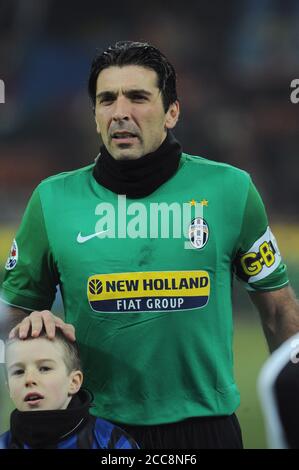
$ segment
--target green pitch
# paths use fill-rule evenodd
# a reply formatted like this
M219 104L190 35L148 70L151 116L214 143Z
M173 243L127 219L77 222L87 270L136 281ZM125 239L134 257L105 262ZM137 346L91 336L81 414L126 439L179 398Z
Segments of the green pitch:
M256 316L253 321L240 321L236 324L235 333L234 349L235 353L235 377L240 390L241 398L241 404L237 412L238 417L241 425L243 436L244 447L248 449L263 449L267 448L262 415L257 395L256 386L256 380L260 369L268 354L266 343L263 335L262 328Z

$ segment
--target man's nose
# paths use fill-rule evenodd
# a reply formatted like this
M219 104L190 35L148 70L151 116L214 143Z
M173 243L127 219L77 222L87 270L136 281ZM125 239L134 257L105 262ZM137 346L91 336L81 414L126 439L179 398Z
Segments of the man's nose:
M123 96L120 96L115 102L115 103L113 115L113 120L115 121L124 120L128 120L130 115L130 104L127 99Z

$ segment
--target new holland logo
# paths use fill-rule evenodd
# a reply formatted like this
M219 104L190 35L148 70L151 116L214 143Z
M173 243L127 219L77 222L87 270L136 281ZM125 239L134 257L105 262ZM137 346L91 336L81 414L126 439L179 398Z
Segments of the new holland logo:
M150 311L171 311L197 309L203 307L207 304L210 293L210 280L208 272L204 271L164 271L160 272L140 272L105 274L92 275L88 280L87 289L87 295L90 306L94 311L101 312L114 312L137 311L141 312Z
M198 218L193 219L189 227L189 238L191 243L194 248L199 249L203 248L207 243L209 238L209 230L208 225L204 219L200 217L196 217Z
M89 286L88 286L90 294L96 295L101 293L103 289L103 285L101 281L98 279L94 278L89 281Z

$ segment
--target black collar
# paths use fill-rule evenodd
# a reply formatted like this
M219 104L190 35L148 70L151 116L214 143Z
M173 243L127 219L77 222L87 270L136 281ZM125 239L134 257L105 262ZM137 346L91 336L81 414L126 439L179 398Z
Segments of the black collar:
M134 160L116 160L110 155L105 146L101 146L101 151L93 171L93 175L97 182L113 192L117 194L124 194L131 198L139 198L147 196L153 192L174 175L178 168L182 151L180 145L171 132L168 132L167 136L163 142L157 150L153 152Z
M78 432L85 424L89 416L89 410L91 401L91 397L87 391L81 389L72 399L66 410L29 411L23 412L16 410L12 412L10 420L11 430L11 446L17 448L23 448L24 444L28 445L31 448L48 448L56 445L63 440Z

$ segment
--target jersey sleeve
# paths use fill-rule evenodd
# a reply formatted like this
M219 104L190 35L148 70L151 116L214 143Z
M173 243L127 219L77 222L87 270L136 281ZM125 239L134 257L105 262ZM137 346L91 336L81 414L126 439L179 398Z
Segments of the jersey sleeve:
M30 311L37 310L50 309L54 300L58 281L58 277L52 253L49 245L38 187L33 193L25 211L21 224L12 245L5 267L5 273L1 291L1 300L13 306L21 307Z
M250 181L247 199L244 212L242 226L233 264L234 271L238 279L244 284L246 289L250 291L267 291L280 289L288 284L288 279L286 267L282 260L275 238L270 229L264 205L260 196L252 181Z

